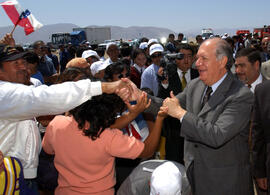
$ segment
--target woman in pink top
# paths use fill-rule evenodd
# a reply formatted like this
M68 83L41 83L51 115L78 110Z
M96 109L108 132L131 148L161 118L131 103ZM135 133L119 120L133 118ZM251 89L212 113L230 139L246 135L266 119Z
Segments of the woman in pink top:
M106 195L114 195L114 190L115 180L114 173L115 175L114 163L115 157L130 158L130 159L151 157L158 145L162 124L166 110L162 107L156 119L154 131L150 132L148 138L143 142L123 134L120 130L107 128L114 124L117 113L124 108L115 102L119 102L119 97L115 95L110 95L104 94L95 97L69 112L72 116L57 116L48 126L43 141L43 149L50 154L55 154L54 164L59 173L58 180L58 186L54 194L73 195L85 194ZM149 106L151 102L147 102L147 98L146 93L143 93L137 105L145 104L145 108Z

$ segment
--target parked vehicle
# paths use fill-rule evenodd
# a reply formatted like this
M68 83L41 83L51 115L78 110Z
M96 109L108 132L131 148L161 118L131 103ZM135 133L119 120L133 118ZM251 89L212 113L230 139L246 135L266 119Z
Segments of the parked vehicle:
M210 38L211 35L215 35L213 34L213 30L210 28L206 28L208 29L202 29L202 38L205 39L206 39Z
M111 28L109 27L87 27L85 28L73 28L73 30L74 32L79 31L83 31L85 33L85 37L81 37L86 39L80 41L88 41L91 45L94 44L98 44L102 43L106 40L111 39ZM79 40L79 36L81 35L77 35L77 40L78 38Z
M237 30L236 33L236 35L240 35L245 37L247 35L245 34L250 34L250 31L248 30Z
M76 46L85 42L89 42L90 45L98 44L102 43L106 40L111 39L111 31L110 27L87 27L85 28L75 28L74 27L73 32L68 33L66 32L56 33L52 34L51 39L51 44L55 47L57 47L62 44L69 44L69 43Z
M70 33L66 33L60 32L59 33L55 33L51 35L51 45L56 46L58 46L62 44L69 44L67 43L71 42L71 37Z
M263 38L269 36L270 38L270 25L266 26L268 25L264 25L264 27L262 28L254 28L253 34L257 33L259 38Z

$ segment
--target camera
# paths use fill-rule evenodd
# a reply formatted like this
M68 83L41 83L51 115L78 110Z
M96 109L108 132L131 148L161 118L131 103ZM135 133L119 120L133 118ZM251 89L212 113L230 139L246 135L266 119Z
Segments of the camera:
M184 58L184 54L179 52L180 53L174 53L166 54L164 57L168 59L168 61L174 61L176 59L180 60Z
M168 77L168 71L173 68L177 66L176 65L175 61L176 59L180 60L184 58L184 54L179 52L180 53L165 53L163 56L163 57L160 62L160 66L163 67L163 72L162 76L159 76L158 74L158 79L161 81L166 80Z

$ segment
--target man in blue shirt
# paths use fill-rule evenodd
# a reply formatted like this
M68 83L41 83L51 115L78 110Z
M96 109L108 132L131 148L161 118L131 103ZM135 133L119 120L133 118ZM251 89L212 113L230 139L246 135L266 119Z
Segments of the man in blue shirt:
M152 90L154 94L154 96L157 96L158 93L159 83L157 75L159 69L160 63L160 61L162 57L162 53L164 50L161 44L153 44L150 48L149 53L153 63L147 68L145 70L142 75L141 80L141 88L148 88Z
M44 77L48 77L51 76L56 73L56 71L53 64L52 60L45 54L45 50L43 49L45 46L44 42L42 41L35 41L33 45L34 51L39 57L40 58L40 62L38 66L38 70L41 72Z

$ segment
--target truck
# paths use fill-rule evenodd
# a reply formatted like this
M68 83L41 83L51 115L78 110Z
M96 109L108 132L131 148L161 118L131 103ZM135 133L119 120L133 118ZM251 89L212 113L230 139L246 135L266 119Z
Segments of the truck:
M52 45L53 45L57 47L62 44L67 44L71 43L73 45L77 46L80 44L87 42L92 45L102 43L106 40L111 39L111 31L110 27L86 27L84 28L73 28L73 31L69 33L56 33L52 34L51 39Z
M69 44L67 43L71 42L71 38L70 33L59 32L57 33L53 33L51 36L51 44L54 46L58 46L62 44Z
M88 27L84 28L73 28L73 32L83 31L85 34L85 41L88 41L91 45L94 44L98 44L102 43L106 40L112 39L111 38L111 28L109 27Z
M212 34L213 36L213 30L210 28L205 28L207 29L202 29L202 38L205 39L211 38L210 37Z
M253 34L257 33L259 38L263 38L268 36L269 38L270 36L270 25L266 26L268 25L264 25L264 27L262 28L254 28Z
M248 30L244 30L240 29L242 30L237 30L236 33L236 35L239 35L244 37L249 34L250 34L250 31Z

